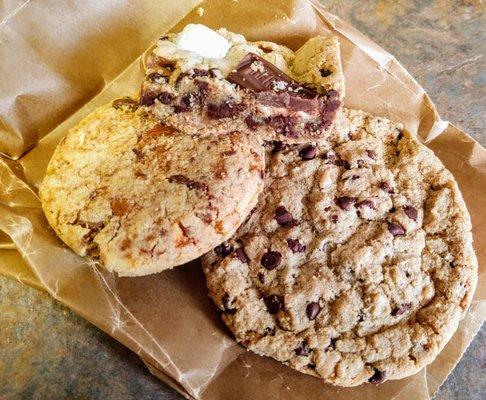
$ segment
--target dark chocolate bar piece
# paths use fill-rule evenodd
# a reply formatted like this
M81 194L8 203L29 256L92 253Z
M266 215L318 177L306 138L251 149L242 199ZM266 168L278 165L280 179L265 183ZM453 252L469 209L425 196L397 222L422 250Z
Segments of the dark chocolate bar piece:
M268 61L253 53L249 53L240 61L235 70L228 75L227 80L249 90L257 93L256 98L263 104L275 107L284 107L293 111L310 111L318 109L322 107L319 101L323 96L314 90L301 85Z

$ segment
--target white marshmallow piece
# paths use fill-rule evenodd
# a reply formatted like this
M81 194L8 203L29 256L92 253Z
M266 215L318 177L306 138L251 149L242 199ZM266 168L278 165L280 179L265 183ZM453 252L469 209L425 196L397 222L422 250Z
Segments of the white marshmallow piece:
M205 58L210 58L217 59L224 58L231 46L229 42L222 36L213 30L201 24L188 24L176 37L174 42L177 48L195 53Z

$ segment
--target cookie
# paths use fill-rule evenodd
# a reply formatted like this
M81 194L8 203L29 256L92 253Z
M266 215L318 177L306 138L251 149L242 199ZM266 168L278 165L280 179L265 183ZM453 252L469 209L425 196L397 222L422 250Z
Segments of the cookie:
M311 39L295 52L285 47L269 42L247 42L243 36L221 29L215 32L201 25L189 25L180 33L162 37L146 62L146 78L142 85L141 104L157 118L181 131L202 136L223 134L235 130L262 137L266 140L279 140L290 143L301 143L324 138L330 133L344 96L344 80L341 65L339 43L336 37L316 37Z
M50 224L62 240L81 256L88 255L99 258L105 268L124 276L146 275L185 263L200 256L231 236L256 203L263 186L264 162L263 148L258 140L243 134L233 133L214 138L194 138L184 135L146 115L134 100L128 98L117 100L96 110L74 127L60 143L52 156L40 189L40 197L43 209Z
M343 110L327 144L287 145L280 143L268 144L265 189L253 213L232 238L204 257L203 264L210 295L222 313L223 319L240 343L256 353L274 358L299 371L322 378L326 383L342 386L353 386L368 382L377 384L389 379L399 379L416 373L435 358L454 333L470 305L477 279L477 261L473 250L470 218L455 180L433 153L397 124L359 111Z

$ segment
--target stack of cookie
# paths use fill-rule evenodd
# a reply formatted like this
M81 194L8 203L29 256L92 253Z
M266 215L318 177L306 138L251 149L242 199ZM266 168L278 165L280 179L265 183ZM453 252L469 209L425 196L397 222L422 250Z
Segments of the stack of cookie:
M163 36L147 60L147 71L139 99L122 98L93 112L65 136L52 157L39 193L48 221L62 240L81 256L96 257L106 269L124 276L147 275L202 257L210 295L239 343L259 354L269 356L298 370L342 387L407 377L431 362L449 340L470 304L477 280L477 262L472 246L470 218L455 180L435 155L395 122L343 107L344 83L337 38L314 37L296 51L268 42L247 42L244 37L221 29L216 32L200 25L189 25L180 33Z

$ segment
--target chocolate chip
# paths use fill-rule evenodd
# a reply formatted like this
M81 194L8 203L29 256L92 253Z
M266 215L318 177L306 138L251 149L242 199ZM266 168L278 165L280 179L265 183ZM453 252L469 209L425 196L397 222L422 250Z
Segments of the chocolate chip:
M389 213L395 213L396 212L396 208L395 207L392 207L389 209Z
M378 384L382 383L385 379L386 375L385 371L381 371L375 368L374 370L374 374L369 378L368 382L376 384Z
M199 90L199 91L203 97L209 94L210 90L210 86L208 82L207 81L197 80L196 79L195 83Z
M358 168L362 168L364 165L364 161L360 159L358 159L357 162L357 166Z
M403 304L399 307L393 309L391 313L392 316L398 316L402 315L410 309L412 305L411 303L406 303L404 304Z
M324 68L323 68L319 70L322 77L327 77L331 75L332 73L332 71L328 69Z
M316 365L312 363L308 363L307 366L308 368L314 370L316 369Z
M242 105L236 103L232 101L227 100L219 104L210 103L207 107L207 113L209 117L214 119L229 118L234 116L238 114L242 109Z
M338 221L338 215L334 214L332 215L331 216L331 220L333 223L337 223Z
M166 77L163 75L159 73L155 72L148 74L147 79L150 80L152 82L163 83L167 81Z
M174 111L177 113L187 112L191 110L194 106L199 104L200 102L200 93L192 92L190 92L181 97L181 99L178 105L174 107Z
M263 273L261 272L260 271L257 275L258 278L261 283L264 284L265 282L265 277Z
M287 146L286 144L280 141L274 141L273 144L273 148L272 153L275 154L282 150L286 148Z
M342 209L346 211L349 211L352 205L355 203L357 199L353 197L343 196L341 197L339 197L335 198L335 203Z
M235 252L236 257L243 263L248 263L249 259L244 250L244 248L237 248Z
M355 207L358 208L367 207L371 209L375 209L375 206L372 200L368 199L366 199L359 202L355 203Z
M311 160L315 158L317 153L317 147L312 145L310 145L300 150L299 154L303 161L304 160Z
M267 308L267 309L270 314L274 314L278 313L282 308L283 310L283 299L281 296L275 295L270 295L265 297L264 298L264 302Z
M326 97L330 100L337 99L339 97L339 93L338 91L334 89L331 89L326 92Z
M308 131L312 132L316 132L319 128L319 124L318 124L315 122L307 122L305 125L305 129Z
M209 71L204 69L194 68L191 72L191 76L195 77L199 77L210 76L210 72Z
M278 224L285 227L292 225L293 219L293 218L290 212L288 212L284 206L279 206L275 211L274 217Z
M206 192L209 190L208 185L205 183L192 180L186 176L185 175L177 174L179 175L174 175L170 176L167 178L170 183L173 183L185 185L189 190L200 190Z
M228 314L233 315L235 314L237 310L235 308L231 308L230 305L230 303L229 294L226 293L222 298L222 303L224 308L224 312Z
M366 150L366 152L369 158L373 159L374 161L376 158L376 153L372 150Z
M334 163L336 159L336 155L334 153L327 151L322 157L325 161L326 159L326 164L332 164Z
M224 258L225 257L226 257L233 252L233 246L223 243L215 247L215 252L220 256Z
M249 115L244 120L246 124L250 129L255 130L260 124L260 122L256 120L253 116Z
M306 341L303 341L295 350L296 355L301 356L308 356L311 350L310 349Z
M394 194L394 191L388 182L382 181L379 186L381 190L382 190L390 194Z
M294 239L290 238L288 240L287 238L287 243L292 252L295 253L305 252L306 248L306 246L301 244L298 239Z
M214 78L220 79L224 78L223 77L222 71L217 68L211 68L209 71L210 76Z
M404 206L404 211L407 216L411 219L416 222L418 217L418 213L417 209L412 206L408 205L406 206Z
M328 211L332 209L330 208L332 207L328 206L324 208L324 211Z
M261 265L267 269L268 270L272 270L278 267L281 261L281 255L279 252L275 251L269 251L263 255L261 259Z
M403 137L403 131L401 130L398 131L397 139L398 141L402 139Z
M136 157L139 161L143 159L143 154L140 150L136 148L132 148L132 152L134 153Z
M321 308L317 302L311 302L307 305L306 309L306 313L309 320L314 320L320 312L321 310Z
M140 99L140 104L143 106L150 106L154 104L157 94L153 92L149 91L143 93Z
M124 98L117 99L112 102L112 106L116 109L120 109L124 107L133 112L137 110L139 105L136 101L129 97L122 97Z
M405 230L402 225L398 224L400 223L391 222L387 222L389 231L394 237L399 236L404 236L405 234Z
M269 334L273 333L274 331L275 330L270 327L266 327L263 332L263 336L267 336Z
M159 101L163 104L169 104L174 100L175 96L172 94L168 92L162 92L158 94L156 98Z

